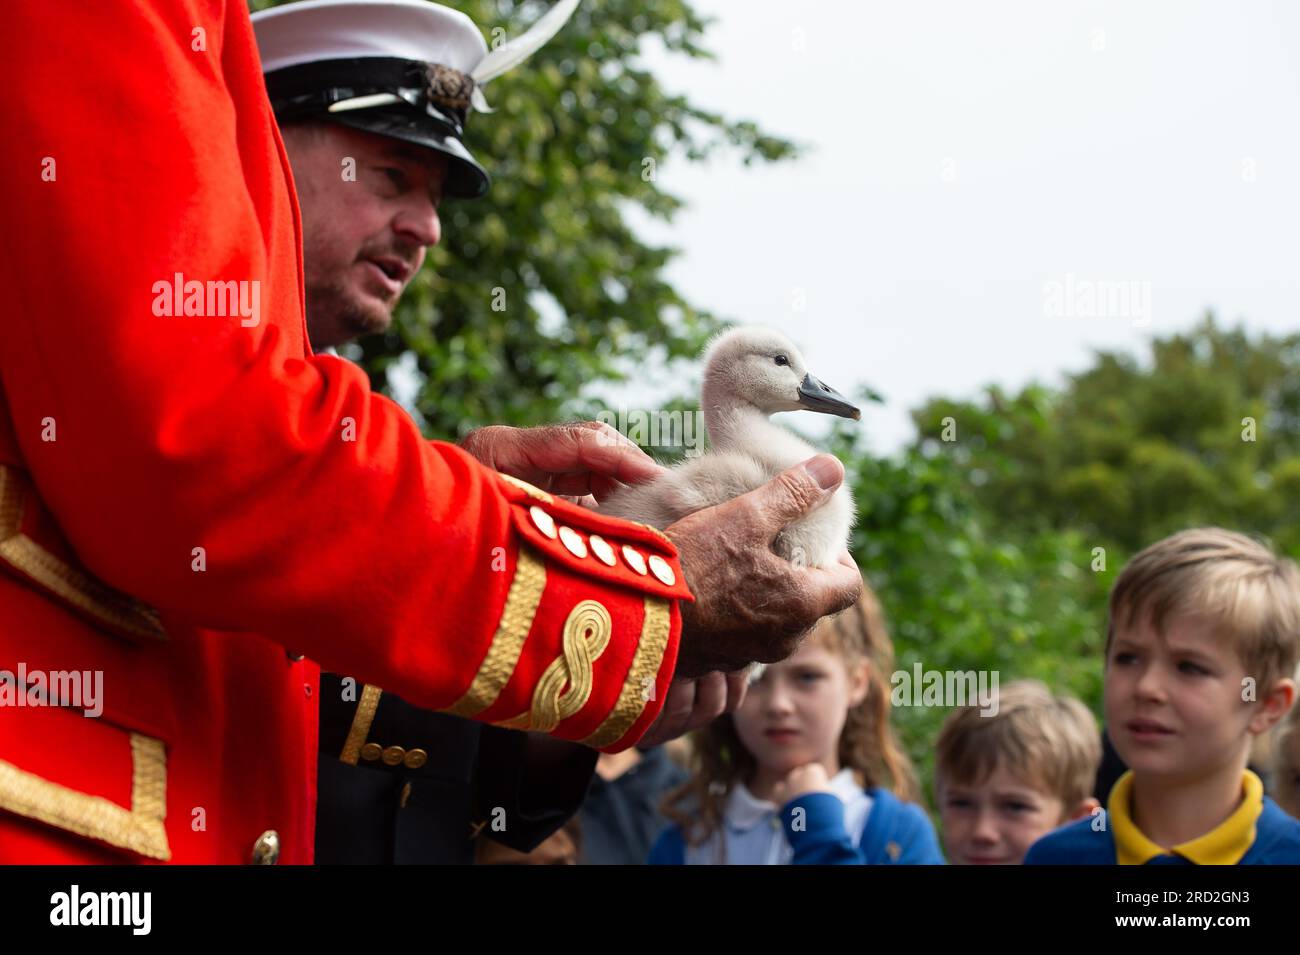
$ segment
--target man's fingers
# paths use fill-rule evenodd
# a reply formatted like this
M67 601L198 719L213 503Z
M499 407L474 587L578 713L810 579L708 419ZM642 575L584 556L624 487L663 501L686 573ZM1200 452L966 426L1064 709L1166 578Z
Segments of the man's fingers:
M659 715L638 743L639 747L652 748L679 736L691 728L690 723L695 705L696 688L694 679L676 679L671 682Z
M564 499L574 504L587 509L597 509L597 499L591 494L585 495L562 495Z
M549 490L564 494L594 493L599 499L621 484L642 482L657 477L666 471L635 444L610 426L601 422L584 422L576 424L538 427L523 431L528 467L544 477L544 486Z
M471 431L462 438L458 445L486 466L499 470L498 457L509 457L509 451L513 450L515 439L515 430L505 426L485 426Z
M612 478L597 474L591 474L591 493L597 502L603 501L617 491L623 489L626 485Z
M675 726L688 720L694 708L696 693L696 681L692 679L671 681L659 720L665 724Z
M840 486L844 478L844 466L831 454L819 454L805 462L787 469L762 486L737 499L748 501L759 516L763 530L771 541L787 525L820 505Z
M726 674L727 694L726 712L736 712L743 703L750 683L749 678L751 667L746 668Z
M725 712L727 702L728 688L726 679L722 673L714 671L706 674L696 681L695 709L691 719L691 728L695 729L712 721Z
M655 478L666 472L665 468L657 463L628 438L604 422L585 422L573 427L570 432L571 438L575 443L578 459L586 469L598 475L624 483L640 483Z
M861 597L863 585L861 572L847 551L841 555L838 564L817 568L805 567L798 569L804 580L805 589L812 611L820 617L835 614L854 604Z
M536 480L532 482L542 489L561 496L570 497L583 497L593 492L593 476L589 473L559 473L538 471Z
M623 484L649 480L666 471L634 443L602 421L542 426L526 429L487 428L471 434L463 445L485 463L558 495L577 496L592 494L601 499Z
M725 713L736 710L743 701L746 685L746 669L735 673L709 672L695 679L674 680L671 684L659 716L638 745L644 747L653 747L690 731L700 728Z

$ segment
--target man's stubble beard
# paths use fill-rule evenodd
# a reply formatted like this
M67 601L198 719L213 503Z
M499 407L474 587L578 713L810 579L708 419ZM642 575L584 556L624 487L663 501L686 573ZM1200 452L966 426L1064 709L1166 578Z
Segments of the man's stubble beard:
M306 303L309 337L314 350L339 346L363 336L385 331L392 322L392 310L373 300L363 305L350 294L342 280L306 286Z

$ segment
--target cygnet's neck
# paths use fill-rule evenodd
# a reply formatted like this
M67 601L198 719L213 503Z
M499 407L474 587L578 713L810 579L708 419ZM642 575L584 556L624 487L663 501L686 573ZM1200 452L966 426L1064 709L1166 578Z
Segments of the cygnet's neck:
M706 383L702 395L702 408L705 426L712 448L722 451L751 451L769 447L774 436L786 436L786 432L770 421L768 413L720 388L712 388Z

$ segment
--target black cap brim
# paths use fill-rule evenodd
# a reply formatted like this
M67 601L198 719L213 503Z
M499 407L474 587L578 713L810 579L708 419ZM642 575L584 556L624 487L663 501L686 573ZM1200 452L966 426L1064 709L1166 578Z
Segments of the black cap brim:
M400 106L393 108L383 107L328 113L320 117L347 127L388 137L430 149L447 157L448 165L443 191L445 197L470 199L479 198L486 194L490 185L490 177L465 146L461 140L413 109Z
M424 147L446 156L450 161L442 195L454 198L477 198L485 195L491 183L487 173L460 140L470 108L470 96L459 87L473 84L457 72L442 69L453 80L462 81L450 93L463 96L463 102L434 97L434 93L449 95L445 89L433 90L429 84L439 78L438 67L419 61L387 57L366 57L306 62L266 73L265 80L272 107L280 124L306 120L327 121ZM375 96L389 101L368 107L357 101Z

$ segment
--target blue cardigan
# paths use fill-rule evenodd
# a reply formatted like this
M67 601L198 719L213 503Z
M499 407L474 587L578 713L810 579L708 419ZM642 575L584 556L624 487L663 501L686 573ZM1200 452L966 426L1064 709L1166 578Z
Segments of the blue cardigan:
M886 789L874 788L865 791L873 800L860 842L856 844L844 826L844 804L833 793L817 792L804 795L786 804L780 815L794 853L792 864L825 865L909 864L944 864L934 828L920 806L901 801ZM652 849L648 861L651 865L682 865L685 859L685 843L680 827L672 826L661 834ZM799 832L793 828L794 809L804 808L803 826Z
M1093 831L1091 818L1084 818L1051 832L1032 845L1025 859L1026 865L1116 865L1117 859L1113 835L1109 828L1102 831ZM1264 796L1263 809L1256 823L1255 841L1240 860L1238 865L1265 864L1300 864L1300 821L1288 816L1271 798ZM1192 865L1191 861L1177 855L1162 855L1149 860L1148 865Z

